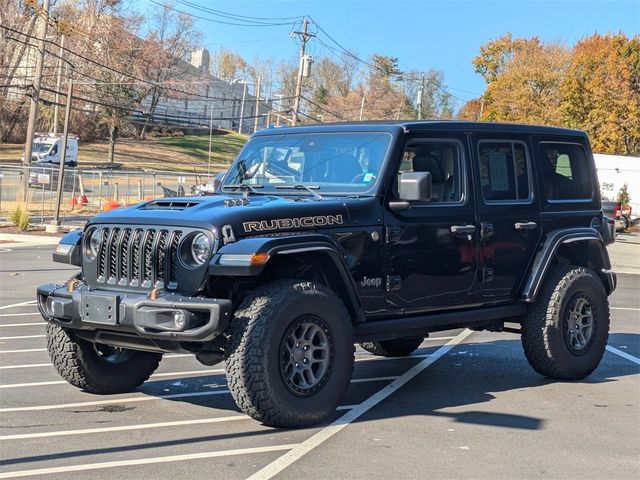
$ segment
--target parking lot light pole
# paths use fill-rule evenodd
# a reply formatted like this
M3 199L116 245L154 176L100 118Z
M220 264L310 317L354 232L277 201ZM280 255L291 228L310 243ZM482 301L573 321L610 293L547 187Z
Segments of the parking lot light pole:
M63 134L62 149L60 159L57 189L57 196L54 216L50 224L46 226L46 232L53 233L58 233L62 231L62 227L59 220L61 203L63 194L64 176L67 148L69 124L70 117L73 86L73 81L71 77L68 82L66 105Z

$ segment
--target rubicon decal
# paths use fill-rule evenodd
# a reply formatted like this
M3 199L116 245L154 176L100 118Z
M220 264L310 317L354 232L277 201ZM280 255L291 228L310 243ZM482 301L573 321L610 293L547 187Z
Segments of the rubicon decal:
M335 215L326 215L307 217L289 218L244 222L243 225L245 232L258 232L262 231L286 229L297 228L303 228L336 225L343 224L343 218L341 214Z

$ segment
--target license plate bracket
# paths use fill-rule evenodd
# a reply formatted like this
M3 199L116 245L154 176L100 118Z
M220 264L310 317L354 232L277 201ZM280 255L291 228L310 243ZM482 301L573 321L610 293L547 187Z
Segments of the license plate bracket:
M118 323L118 309L119 297L115 295L91 293L83 293L81 296L81 317L83 322L100 324L115 325Z

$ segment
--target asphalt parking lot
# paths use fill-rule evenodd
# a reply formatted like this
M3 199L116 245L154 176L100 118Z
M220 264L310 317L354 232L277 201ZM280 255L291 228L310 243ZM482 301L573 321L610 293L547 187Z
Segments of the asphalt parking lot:
M44 325L33 303L35 285L49 281L62 282L76 270L50 261L53 246L21 247L0 244L0 479L17 477L78 479L119 478L256 478L354 479L425 478L640 478L640 275L620 274L617 292L610 298L612 321L609 347L599 368L583 382L559 383L540 377L528 366L517 335L456 330L437 334L427 339L417 353L405 359L378 359L359 349L352 384L333 422L303 430L269 429L241 414L226 389L223 364L206 368L189 355L166 355L155 375L136 392L105 397L84 393L63 382L51 366L45 348ZM638 247L629 246L628 254L638 257Z

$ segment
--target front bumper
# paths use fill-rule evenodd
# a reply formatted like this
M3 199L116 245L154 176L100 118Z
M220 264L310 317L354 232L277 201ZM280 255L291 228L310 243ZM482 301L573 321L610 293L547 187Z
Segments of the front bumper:
M155 300L144 294L134 294L92 289L84 285L79 286L70 292L66 286L54 284L45 284L37 288L38 308L45 319L67 328L75 330L83 337L91 336L91 332L101 332L105 338L121 335L151 340L153 344L184 342L207 342L217 337L226 329L232 314L232 302L227 299L211 299L196 297L187 297L174 294L159 295ZM175 321L176 314L180 321Z

